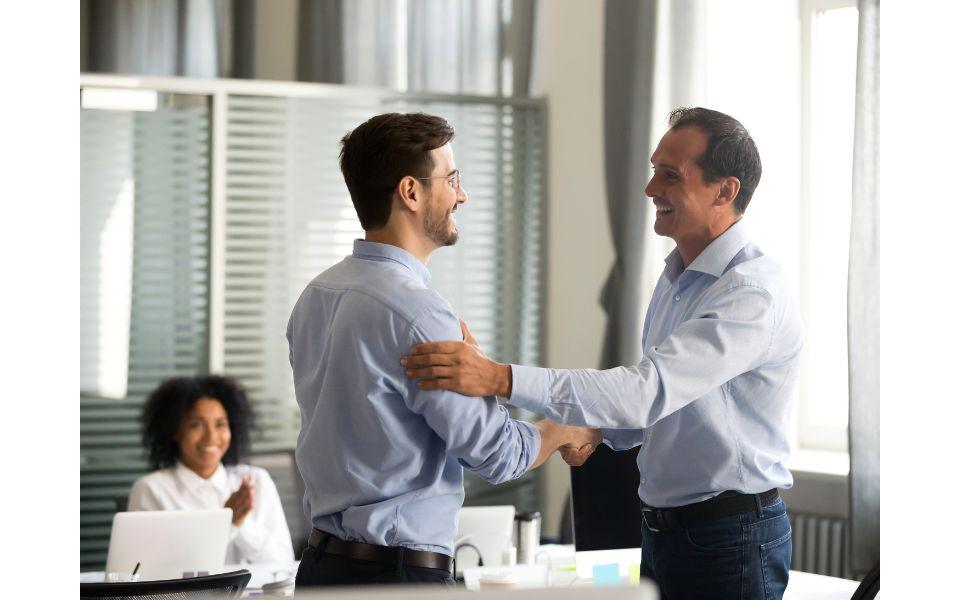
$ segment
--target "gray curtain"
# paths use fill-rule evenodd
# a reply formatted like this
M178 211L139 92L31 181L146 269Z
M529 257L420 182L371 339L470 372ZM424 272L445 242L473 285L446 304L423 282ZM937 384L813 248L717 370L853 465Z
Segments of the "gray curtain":
M253 70L253 0L204 0L89 0L89 56L86 62L89 71L157 76L236 77L249 76Z
M604 128L607 199L611 230L616 257L601 294L601 303L608 317L600 367L605 368L637 363L642 355L641 336L643 315L639 311L644 301L640 280L644 270L642 258L650 205L643 193L648 172L646 168L651 152L655 39L657 2L636 2L632 0L607 0L605 18L604 77Z
M859 0L858 48L851 226L848 285L849 427L850 481L851 568L855 577L865 574L880 559L880 485L879 426L880 422L879 311L878 201L877 196L879 142L879 0Z
M503 52L500 41L501 23L500 1L496 0L466 0L459 2L444 0L408 0L408 49L407 58L408 90L493 95L500 90L500 71Z
M607 0L605 12L604 96L605 159L608 210L616 258L601 293L601 304L608 316L601 360L601 368L636 364L642 356L642 326L646 306L663 266L663 260L673 243L652 233L651 203L643 192L649 175L649 158L665 128L668 112L677 106L703 104L705 89L705 55L701 45L705 35L705 0Z
M537 0L513 0L511 5L512 9L510 24L505 36L505 54L510 58L512 67L510 75L512 80L511 89L504 89L504 95L523 97L529 96L533 77L533 43L536 33L537 11Z
M536 0L460 0L408 0L406 5L390 0L301 0L298 48L298 79L305 81L317 81L428 92L491 95L527 95L529 85Z
M299 0L297 79L301 81L335 83L344 83L343 46L343 21L344 7L343 0Z

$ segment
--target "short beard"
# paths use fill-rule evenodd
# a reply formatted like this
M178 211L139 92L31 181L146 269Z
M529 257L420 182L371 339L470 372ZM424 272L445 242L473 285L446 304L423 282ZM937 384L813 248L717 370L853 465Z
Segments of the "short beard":
M425 235L438 247L454 245L458 239L458 233L455 229L451 231L448 223L450 213L445 213L442 219L436 221L432 216L432 201L428 204L424 224Z

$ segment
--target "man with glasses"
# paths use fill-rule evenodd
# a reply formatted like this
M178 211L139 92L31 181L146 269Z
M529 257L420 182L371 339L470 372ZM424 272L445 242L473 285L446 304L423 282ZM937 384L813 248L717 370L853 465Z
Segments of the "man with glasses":
M433 250L456 243L458 235L454 214L467 200L450 144L455 132L443 118L422 114L384 114L366 121L343 138L339 164L366 237L355 241L353 254L316 277L302 293L290 317L287 334L301 426L295 458L306 485L304 505L314 527L298 568L297 586L423 583L453 584L451 571L456 518L464 498L463 467L494 484L511 480L542 464L557 448L568 444L578 449L600 441L595 431L544 420L532 424L513 420L492 396L478 403L451 392L421 390L405 376L399 359L420 341L465 339L459 320L448 303L429 287L430 275L426 265Z
M645 190L656 211L654 232L676 241L650 302L643 330L643 356L638 364L600 371L548 369L494 363L467 342L440 342L419 347L403 362L425 390L447 389L474 396L496 394L509 399L510 403L565 423L602 428L604 442L616 451L641 446L637 460L641 478L639 490L643 534L641 572L658 583L665 598L781 598L787 582L792 549L789 519L777 489L790 487L788 428L801 348L801 323L796 298L779 266L752 243L741 219L761 177L761 162L755 143L743 125L731 116L704 108L679 108L670 115L670 127L651 157L653 172ZM582 465L595 446L560 450L569 464Z

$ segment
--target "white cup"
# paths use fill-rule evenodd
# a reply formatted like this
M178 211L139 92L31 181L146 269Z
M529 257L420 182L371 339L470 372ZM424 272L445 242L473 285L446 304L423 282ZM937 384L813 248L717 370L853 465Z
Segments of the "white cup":
M501 589L513 589L517 587L519 583L519 577L515 574L511 572L503 573L490 573L482 575L479 580L480 590Z

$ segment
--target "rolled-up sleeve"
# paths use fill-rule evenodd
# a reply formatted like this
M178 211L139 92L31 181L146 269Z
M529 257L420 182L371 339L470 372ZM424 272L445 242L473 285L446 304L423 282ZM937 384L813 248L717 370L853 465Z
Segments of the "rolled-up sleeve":
M443 390L423 391L411 379L405 399L410 410L422 416L428 425L446 444L447 453L456 457L463 466L490 483L500 483L517 478L529 470L539 453L541 440L538 430L532 424L511 419L508 412L494 397L474 398ZM418 316L410 328L410 346L425 342L462 340L459 321L451 311L431 308Z
M662 343L647 353L637 365L603 370L585 369L575 370L545 369L512 365L513 387L509 403L563 423L605 429L643 429L689 404L733 378L754 368L763 362L769 353L775 327L772 296L765 289L749 285L738 285L706 299L696 318L684 322Z

